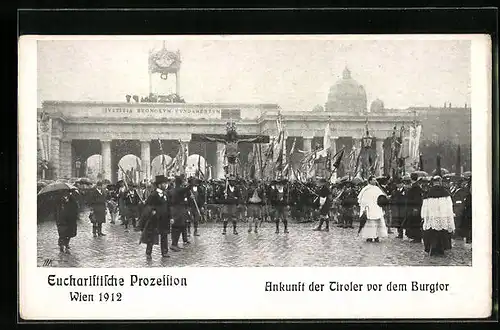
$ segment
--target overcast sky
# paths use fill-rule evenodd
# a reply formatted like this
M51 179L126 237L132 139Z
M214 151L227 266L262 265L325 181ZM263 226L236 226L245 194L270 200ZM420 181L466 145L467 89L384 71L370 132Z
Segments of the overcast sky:
M316 104L325 105L330 86L341 78L343 69L347 64L354 78L365 87L369 104L378 97L384 101L386 108L406 108L410 106L442 106L445 101L460 106L470 102L470 76L471 64L470 41L465 41L369 40L334 40L326 40L167 40L167 49L180 50L182 59L181 80L181 94L188 103L222 102L233 103L277 103L285 110L311 110ZM148 50L153 47L159 49L163 45L161 41L96 40L62 41L38 41L38 106L43 100L92 101L125 101L125 94L147 95L149 90L148 65ZM175 76L170 76L162 87L168 92L174 92Z

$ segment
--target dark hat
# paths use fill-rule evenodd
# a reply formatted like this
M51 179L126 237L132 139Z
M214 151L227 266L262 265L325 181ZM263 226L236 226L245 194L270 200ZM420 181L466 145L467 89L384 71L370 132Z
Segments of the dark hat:
M167 181L167 178L163 175L159 175L155 177L155 184L158 185L164 183L168 182Z
M109 184L105 187L109 190L113 190L116 189L116 186L112 184Z
M184 180L184 176L180 175L182 176L176 176L174 180L174 184L177 185L178 185L182 184Z
M384 195L380 195L379 197L378 195L377 201L377 205L381 207L385 206L389 204L389 199Z

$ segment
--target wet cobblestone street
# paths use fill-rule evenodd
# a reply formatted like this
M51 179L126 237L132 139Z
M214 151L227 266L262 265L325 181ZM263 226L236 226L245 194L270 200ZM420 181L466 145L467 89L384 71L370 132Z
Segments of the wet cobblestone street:
M357 229L343 229L331 223L330 232L317 232L312 230L315 224L311 223L300 224L296 223L289 224L289 233L285 235L281 224L281 233L276 234L274 223L263 223L257 234L247 232L248 223L238 223L238 235L233 235L231 225L228 226L228 235L222 235L222 223L201 224L199 229L200 237L190 237L191 244L178 252L169 251L170 258L162 258L158 246L154 246L152 259L148 261L145 255L145 245L139 245L140 232L135 232L132 228L127 233L119 222L115 224L105 223L102 230L107 236L92 238L92 226L88 220L88 213L82 213L78 222L78 234L70 242L71 254L60 253L57 244L58 237L55 221L46 221L38 224L37 239L37 265L43 267L44 260L52 259L52 267L117 268L140 267L174 267L178 266L203 267L252 267L283 266L287 267L360 266L472 266L472 247L461 240L452 240L453 248L443 257L429 257L423 250L423 244L412 243L406 238L402 240L391 234L379 243L367 243L357 235Z

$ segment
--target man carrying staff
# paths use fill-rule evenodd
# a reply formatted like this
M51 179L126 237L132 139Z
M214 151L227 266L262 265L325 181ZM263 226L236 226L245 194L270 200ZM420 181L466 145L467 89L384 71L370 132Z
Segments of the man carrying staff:
M316 200L316 204L320 220L318 227L313 230L317 231L321 231L321 228L324 222L326 226L325 231L329 232L329 212L331 208L332 204L331 192L327 184L327 180L321 177L318 181L318 188L317 192L318 196Z
M170 232L170 212L167 197L165 191L167 183L167 179L163 174L155 177L155 183L156 189L152 191L147 200L145 206L148 210L148 214L140 224L140 228L142 231L140 243L146 244L146 255L149 259L151 257L153 245L158 245L159 241L158 236L160 236L160 246L162 257L169 257L168 252L168 236Z
M273 216L276 226L276 234L280 233L279 232L279 227L280 219L283 223L284 227L284 233L289 233L287 226L287 219L286 215L287 203L287 186L286 188L287 181L283 179L282 180L276 181L271 182L271 185L269 193L270 200L273 210Z
M193 236L199 236L198 227L199 223L201 220L201 216L205 202L205 191L204 187L200 185L201 180L194 178L190 178L190 191L191 197L188 199L189 203L189 210L191 217L193 221L194 231ZM188 224L188 233L190 233L190 224Z
M225 201L223 215L223 235L226 235L228 221L231 220L233 225L233 234L238 235L237 229L238 209L238 205L242 202L241 195L237 186L236 185L236 181L234 177L230 177L225 191Z
M92 211L89 217L93 225L93 237L97 237L106 236L102 231L102 224L105 223L106 215L106 205L107 199L106 192L104 189L104 184L102 181L98 181L96 187L91 193L90 203Z
M190 244L187 238L186 226L188 217L189 199L191 199L191 191L192 187L188 186L187 187L183 186L183 176L177 176L174 181L174 188L169 191L170 203L170 223L172 226L172 240L171 251L178 252L181 250L178 245L179 237L183 234L183 241L184 245Z

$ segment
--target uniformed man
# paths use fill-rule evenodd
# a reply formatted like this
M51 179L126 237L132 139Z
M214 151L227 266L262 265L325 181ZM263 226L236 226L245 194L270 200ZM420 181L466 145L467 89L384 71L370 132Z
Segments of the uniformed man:
M237 227L237 220L239 216L238 211L238 204L242 203L240 191L236 185L236 181L235 177L229 177L227 187L225 190L224 197L223 225L223 235L226 235L228 221L231 220L233 225L233 234L238 236Z
M93 236L96 237L107 236L102 231L102 225L106 220L106 192L104 188L104 184L102 181L98 181L96 187L90 194L90 205L92 210L89 216L91 221L93 225Z
M194 233L192 234L195 236L199 236L198 228L201 217L204 211L205 199L205 189L201 184L201 180L194 178L190 178L190 193L191 195L189 199L189 211L191 215L191 219L193 220ZM190 232L190 223L188 223L188 235Z
M248 194L248 198L246 202L247 206L247 213L249 227L247 232L252 233L252 224L254 227L254 232L257 233L258 226L262 219L263 194L262 188L255 180L250 183Z
M142 232L140 242L146 244L146 254L149 259L151 257L153 245L158 245L158 236L160 236L160 246L162 257L169 257L168 252L168 236L170 232L170 214L169 203L165 191L167 183L166 176L160 175L155 177L155 185L156 189L152 191L144 205L148 210L148 215L141 221L140 225Z
M289 233L286 213L287 209L288 201L287 181L283 179L280 180L272 182L269 190L270 204L271 204L273 213L272 213L276 226L276 234L279 234L279 229L280 219L283 223L284 227L284 233Z
M318 181L318 188L316 191L318 195L316 198L316 206L318 214L320 221L318 225L314 230L317 231L321 231L321 228L324 222L325 224L325 231L329 232L329 213L332 203L331 192L327 184L327 180L321 177Z
M170 198L170 211L171 215L172 237L172 241L171 250L175 252L181 251L178 245L179 239L182 234L183 237L183 242L185 246L191 243L187 239L187 233L186 229L188 216L189 200L191 197L191 186L183 186L184 180L182 176L177 176L174 181L174 188L169 192Z
M124 181L120 179L117 183L118 189L118 202L120 217L121 225L125 225L126 219L128 215L128 210L126 204L126 199L128 190L127 189Z
M344 228L353 228L353 222L355 214L355 208L357 204L357 193L354 185L351 181L345 180L341 184L345 187L339 198L340 202L340 222L338 226Z

